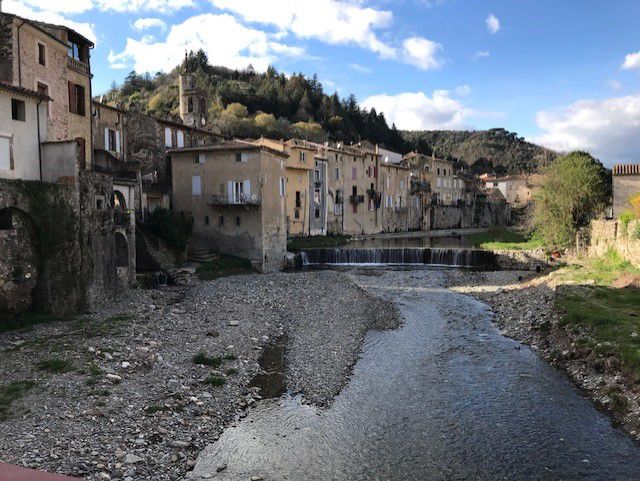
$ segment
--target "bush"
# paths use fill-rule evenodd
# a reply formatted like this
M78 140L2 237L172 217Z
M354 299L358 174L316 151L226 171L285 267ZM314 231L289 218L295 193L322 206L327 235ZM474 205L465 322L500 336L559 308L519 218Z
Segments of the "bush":
M169 247L181 252L187 249L188 242L192 233L192 222L178 216L166 209L159 208L148 215L143 225L146 230L166 243Z
M623 235L627 235L628 233L628 227L630 222L635 219L635 216L633 212L629 210L627 210L620 215L618 220L619 220L621 227L621 231Z
M535 198L535 205L534 222L536 229L548 246L567 247L573 244L577 229L588 224L597 210L604 205L607 197L608 189L606 178L606 173L601 163L585 152L575 152L555 160L546 171L543 184Z

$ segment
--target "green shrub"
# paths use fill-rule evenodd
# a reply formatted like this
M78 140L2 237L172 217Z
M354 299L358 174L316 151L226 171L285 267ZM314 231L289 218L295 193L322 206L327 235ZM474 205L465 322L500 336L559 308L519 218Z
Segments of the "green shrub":
M626 236L628 233L628 227L631 221L635 219L635 216L632 211L628 210L626 210L620 215L618 220L619 220L621 226L621 230L622 234Z
M211 375L204 380L204 383L217 387L220 387L226 384L226 380L224 378L216 376Z
M196 355L192 359L195 364L197 364L215 367L219 367L222 363L222 359L219 357L215 357L207 356L205 353L201 352Z
M169 247L179 251L184 251L192 234L192 222L177 215L166 209L158 208L148 215L143 225L144 229L165 242Z

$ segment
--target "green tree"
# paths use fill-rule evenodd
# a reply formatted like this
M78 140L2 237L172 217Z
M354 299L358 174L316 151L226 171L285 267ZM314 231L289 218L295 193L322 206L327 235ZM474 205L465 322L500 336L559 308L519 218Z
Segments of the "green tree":
M534 224L547 245L557 247L568 247L574 242L577 229L588 224L596 211L604 205L607 199L608 187L606 181L606 173L601 163L585 152L573 152L554 161L546 170L543 183L535 198Z

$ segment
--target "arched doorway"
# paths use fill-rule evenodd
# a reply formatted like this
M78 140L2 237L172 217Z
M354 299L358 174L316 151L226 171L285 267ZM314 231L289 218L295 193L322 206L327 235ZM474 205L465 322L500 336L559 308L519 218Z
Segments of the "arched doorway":
M114 233L115 239L116 261L116 265L119 269L120 267L129 268L129 251L127 241L124 235L119 232Z
M114 190L111 197L111 202L114 209L118 211L126 211L127 207L126 200L123 194L119 190Z

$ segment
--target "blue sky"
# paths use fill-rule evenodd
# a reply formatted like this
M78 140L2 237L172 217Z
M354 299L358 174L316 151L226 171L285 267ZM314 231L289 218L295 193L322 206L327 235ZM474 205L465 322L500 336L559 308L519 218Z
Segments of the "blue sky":
M640 161L640 36L638 32L640 0L560 0L378 0L72 0L4 0L3 9L26 16L67 24L96 39L93 55L94 94L106 90L114 80L120 83L130 70L168 70L180 62L186 48L205 48L212 63L241 68L251 63L260 71L271 63L284 72L317 73L327 90L337 89L342 96L354 93L363 104L381 110L402 129L478 129L504 127L537 142L562 150L585 148L609 164L622 161Z

